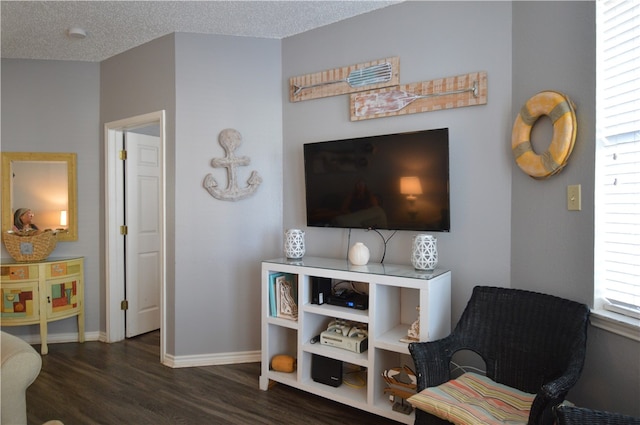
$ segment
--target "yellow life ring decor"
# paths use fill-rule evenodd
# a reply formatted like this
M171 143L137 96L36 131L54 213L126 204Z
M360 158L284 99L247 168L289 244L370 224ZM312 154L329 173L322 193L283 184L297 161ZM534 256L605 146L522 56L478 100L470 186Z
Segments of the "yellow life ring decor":
M577 123L574 104L565 94L554 91L542 91L529 99L521 109L515 121L512 132L512 151L517 164L525 173L536 179L545 179L561 171L566 164L575 144L577 129ZM531 145L531 130L536 121L544 114L551 119L553 126L553 137L547 150L541 154L535 153Z

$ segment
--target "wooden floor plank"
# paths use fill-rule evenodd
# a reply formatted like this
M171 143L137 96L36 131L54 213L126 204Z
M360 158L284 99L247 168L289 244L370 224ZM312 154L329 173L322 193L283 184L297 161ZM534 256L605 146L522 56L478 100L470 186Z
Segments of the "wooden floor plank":
M27 390L28 425L40 425L48 420L57 419L68 425L104 424L109 425L198 425L202 424L239 425L256 424L277 425L340 425L349 424L390 425L398 423L283 385L276 385L268 391L261 391L258 386L260 367L259 363L172 369L159 363L159 331L112 344L96 342L53 344L49 346L49 354L43 357L42 371L36 380Z

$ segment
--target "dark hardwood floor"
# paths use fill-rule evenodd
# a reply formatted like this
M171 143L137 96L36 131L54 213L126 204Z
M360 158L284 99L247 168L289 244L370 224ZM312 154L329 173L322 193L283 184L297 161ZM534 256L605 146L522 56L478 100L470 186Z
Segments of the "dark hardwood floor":
M173 369L159 364L159 332L152 332L123 342L108 344L97 342L50 344L48 355L43 356L42 370L36 381L27 389L28 425L40 425L51 418L61 420L65 425L108 424L146 425L253 424L315 424L338 425L350 424L389 425L398 423L282 385L276 385L267 391L261 391L258 386L260 363Z

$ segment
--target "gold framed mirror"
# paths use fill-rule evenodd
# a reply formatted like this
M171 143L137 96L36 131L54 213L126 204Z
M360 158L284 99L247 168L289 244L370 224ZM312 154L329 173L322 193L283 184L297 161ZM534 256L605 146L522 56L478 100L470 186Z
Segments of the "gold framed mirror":
M34 214L33 222L41 230L49 229L58 230L57 241L75 241L78 237L77 208L76 153L2 152L2 231L12 230L14 221L13 212L19 208L30 208Z

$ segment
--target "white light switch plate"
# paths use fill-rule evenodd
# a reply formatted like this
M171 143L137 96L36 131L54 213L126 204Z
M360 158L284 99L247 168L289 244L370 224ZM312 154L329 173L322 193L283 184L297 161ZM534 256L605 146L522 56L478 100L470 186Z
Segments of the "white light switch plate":
M571 211L581 211L581 184L575 185L569 185L567 188L567 209Z

